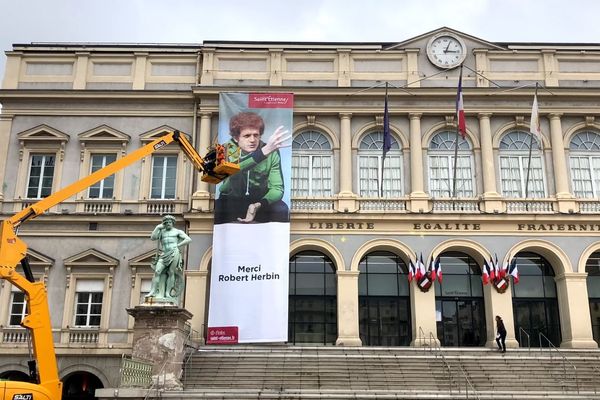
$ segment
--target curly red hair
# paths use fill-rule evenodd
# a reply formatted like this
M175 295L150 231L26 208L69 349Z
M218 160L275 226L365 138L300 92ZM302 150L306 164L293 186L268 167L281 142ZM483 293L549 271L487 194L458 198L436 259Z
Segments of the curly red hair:
M238 139L242 129L249 128L257 129L262 137L265 128L263 118L256 113L250 112L241 112L232 117L229 122L230 135L235 139Z

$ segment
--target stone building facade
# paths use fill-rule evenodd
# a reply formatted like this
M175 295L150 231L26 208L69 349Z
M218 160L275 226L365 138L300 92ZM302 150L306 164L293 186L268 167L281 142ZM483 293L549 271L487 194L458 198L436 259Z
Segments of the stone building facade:
M290 253L290 344L418 346L431 332L443 346L492 346L495 334L494 315L502 315L507 326L509 346L524 346L523 331L536 343L542 339L567 348L596 348L600 335L600 121L596 121L600 103L600 44L494 43L446 27L397 43L207 42L195 45L145 45L70 43L16 44L9 50L0 98L3 106L0 116L0 210L5 217L175 128L190 135L197 150L203 154L217 136L218 94L225 91L291 92L295 95ZM148 290L155 247L148 236L162 214L171 213L193 241L187 252L185 306L193 315L190 327L204 337L211 258L214 187L204 184L177 147L168 146L61 204L21 228L19 235L27 242L35 277L47 281L60 373L68 388L84 376L99 387L117 387L120 356L131 352L133 319L126 313ZM26 335L18 323L24 311L24 298L5 281L0 285L1 378L26 373ZM522 278L503 293L481 282L482 266L496 256L500 265L516 257ZM408 263L422 256L425 261L440 258L444 280L425 292L406 279ZM455 102L461 61L467 130L455 158L456 131ZM380 180L384 100L386 81L392 140ZM530 137L530 116L536 82L542 132L540 139Z

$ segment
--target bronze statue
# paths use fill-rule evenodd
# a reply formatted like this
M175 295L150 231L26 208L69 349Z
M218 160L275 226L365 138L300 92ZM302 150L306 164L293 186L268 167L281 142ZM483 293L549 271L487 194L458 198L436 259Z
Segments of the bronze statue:
M162 219L162 223L156 226L151 235L151 240L158 240L157 253L152 262L152 267L154 271L150 292L146 297L146 302L169 302L177 305L179 302L179 297L183 291L184 286L183 265L183 259L180 248L191 242L191 238L184 232L174 227L175 221L174 217L170 215L165 215Z

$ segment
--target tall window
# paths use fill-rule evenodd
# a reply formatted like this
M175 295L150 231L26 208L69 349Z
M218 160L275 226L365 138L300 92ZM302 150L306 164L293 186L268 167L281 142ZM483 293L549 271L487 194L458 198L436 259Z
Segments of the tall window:
M510 198L523 198L527 197L540 198L545 198L545 183L542 159L542 155L539 143L535 136L531 142L531 133L523 131L511 131L504 135L500 142L499 148L500 156L500 168L502 192L503 196ZM529 170L529 179L527 179L530 143L532 143L531 168Z
M544 334L556 347L560 344L561 338L559 312L554 271L550 263L538 254L527 252L522 252L515 255L520 277L519 285L512 285L512 292L515 329L515 335L518 336L521 328L530 335L531 346L536 347L540 346L548 347L548 342L544 339L540 342L540 333ZM525 347L528 343L521 343Z
M156 155L152 157L151 199L174 199L176 191L177 155Z
M91 186L88 193L89 198L108 199L113 198L115 174L110 176ZM95 172L103 168L116 160L116 154L92 154L90 162L90 174Z
M437 326L438 335L443 346L484 346L486 339L485 313L481 269L475 260L468 255L460 252L449 251L440 255L440 261L443 271L443 283L435 283Z
M398 143L392 135L391 141L391 148L387 153L384 161L382 164L383 140L383 132L379 131L370 133L363 138L359 145L358 156L359 194L363 197L378 197L382 195L380 189L383 184L383 197L399 197L403 195L402 168L402 154ZM382 180L382 168L383 170L383 183Z
M332 166L333 160L331 144L325 135L316 131L303 131L295 136L292 145L292 186L291 188L293 197L305 197L309 196L322 197L327 197L332 195Z
M570 165L573 191L575 196L581 198L596 198L600 197L600 134L590 131L584 131L576 134L572 139L570 143Z
M289 343L335 344L337 336L337 290L335 269L331 260L325 255L315 251L306 251L295 255L290 259L289 292Z
M11 296L11 301L9 321L9 326L19 326L26 314L26 299L24 293L20 291L12 291Z
M74 325L78 327L100 327L102 308L104 283L103 281L89 280L78 280L76 288L75 319Z
M589 258L586 263L587 281L587 288L588 292L592 326L593 338L597 343L600 343L600 252L594 252Z
M429 191L431 196L435 198L454 197L454 176L455 150L457 137L456 132L444 131L435 135L431 140L429 147L428 157L429 161ZM458 136L458 154L456 158L456 188L455 197L474 197L474 191L473 160L470 143Z
M37 199L46 197L51 194L53 181L56 154L33 154L31 157L27 190L27 198Z
M411 336L410 297L409 284L407 278L407 267L400 257L390 252L378 251L366 255L359 264L359 323L360 335L363 345L372 346L406 346L410 344Z

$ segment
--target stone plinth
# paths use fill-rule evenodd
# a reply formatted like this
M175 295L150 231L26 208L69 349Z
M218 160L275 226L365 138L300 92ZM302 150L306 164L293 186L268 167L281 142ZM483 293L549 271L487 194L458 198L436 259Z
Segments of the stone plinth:
M170 390L183 389L179 378L181 374L184 355L185 343L189 329L185 323L192 317L191 313L184 309L173 305L140 305L126 311L135 318L132 357L147 360L153 364L152 377L155 383L154 387Z

